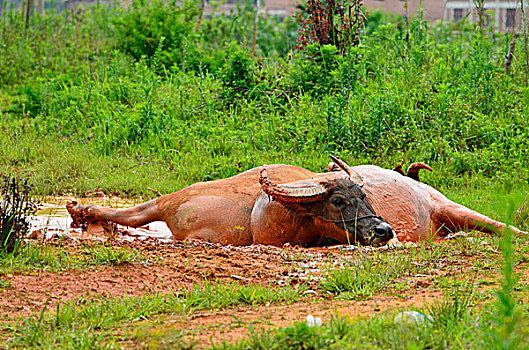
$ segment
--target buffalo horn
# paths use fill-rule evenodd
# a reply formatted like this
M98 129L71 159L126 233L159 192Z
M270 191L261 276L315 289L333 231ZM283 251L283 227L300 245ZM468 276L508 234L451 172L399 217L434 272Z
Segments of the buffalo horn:
M322 200L325 196L326 190L322 185L315 183L310 183L301 187L297 187L285 185L280 185L276 184L269 179L266 169L264 167L261 171L259 181L264 192L279 202L288 202L290 203L295 202L299 203L304 202L312 202Z
M417 162L410 165L407 171L407 176L417 181L420 181L419 175L419 171L422 169L427 169L425 170L434 171L431 167L424 163L420 162Z
M362 177L354 170L347 164L339 158L331 155L330 156L334 163L335 163L350 176L350 180L360 186L363 186L364 182Z

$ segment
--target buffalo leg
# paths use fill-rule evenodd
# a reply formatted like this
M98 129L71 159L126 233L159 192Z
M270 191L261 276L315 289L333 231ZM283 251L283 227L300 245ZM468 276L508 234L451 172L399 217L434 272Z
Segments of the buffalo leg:
M164 220L163 219L155 200L150 201L131 208L123 209L119 209L97 206L83 206L74 201L67 204L67 208L73 220L74 226L80 227L89 223L104 221L115 223L126 226L135 227L141 226L154 221Z
M443 230L448 230L455 232L465 230L476 230L489 233L502 232L508 227L505 224L494 220L486 216L454 202L450 201L441 207L440 211L434 219ZM508 226L512 231L518 234L525 234L527 233L512 226Z

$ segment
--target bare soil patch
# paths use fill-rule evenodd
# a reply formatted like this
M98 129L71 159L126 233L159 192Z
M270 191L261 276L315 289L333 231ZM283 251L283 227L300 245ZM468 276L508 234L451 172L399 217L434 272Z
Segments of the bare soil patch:
M126 263L115 266L94 266L81 269L72 269L59 272L39 271L5 274L11 285L0 293L0 320L9 320L16 316L39 312L48 301L47 310L55 310L57 303L71 302L83 298L103 297L141 296L147 293L166 293L199 284L205 280L222 282L237 281L244 284L279 285L294 285L305 282L309 287L308 296L325 297L318 288L318 278L325 269L342 263L364 253L357 251L343 251L336 249L289 247L280 248L269 246L254 245L246 247L218 246L199 241L162 243L155 239L147 240L129 242L117 241L112 244L134 247L145 259L138 263ZM427 289L438 276L454 273L455 269L463 271L474 263L471 258L462 256L456 264L449 264L440 260L435 262L438 269L430 275L417 275L406 279L410 289ZM58 245L57 249L66 249L72 254L80 254L83 247L78 240L60 239L56 236L44 244ZM400 298L389 298L386 303L393 305Z
M366 300L339 300L321 290L318 280L327 269L341 266L345 260L357 259L374 252L367 250L348 251L324 248L278 247L255 245L244 247L221 246L199 241L174 242L163 237L150 238L142 233L131 233L125 228L119 228L118 235L111 240L113 246L136 250L142 257L138 262L115 265L88 266L56 272L48 271L33 271L0 275L9 280L10 286L0 292L0 323L9 324L17 317L25 317L45 310L53 312L59 304L100 297L134 297L148 294L177 292L202 283L206 280L224 283L235 281L242 284L255 284L275 286L294 286L303 282L309 287L303 300L292 305L272 305L239 307L227 310L211 310L182 315L161 315L148 320L129 324L116 332L128 340L123 345L127 347L143 347L155 337L163 344L165 337L177 330L185 334L186 341L196 342L199 348L209 346L214 342L233 342L246 336L249 328L266 329L287 326L296 321L304 321L307 315L319 317L327 323L334 314L350 317L375 315L383 311L415 308L442 297L443 289L437 281L445 277L468 278L471 269L475 275L477 262L488 268L480 272L480 276L488 275L491 281L487 288L496 285L497 277L492 277L496 256L462 245L457 249L448 249L449 253L427 261L412 263L427 264L428 272L415 274L395 281L399 288L386 288L380 293ZM61 221L62 228L56 227L45 232L40 228L32 235L31 244L46 244L78 256L86 253L86 245L110 239L109 237L68 230ZM454 243L447 241L421 246L426 250ZM407 247L382 254L411 254ZM518 268L525 278L528 272L524 265ZM67 239L55 233L68 232Z

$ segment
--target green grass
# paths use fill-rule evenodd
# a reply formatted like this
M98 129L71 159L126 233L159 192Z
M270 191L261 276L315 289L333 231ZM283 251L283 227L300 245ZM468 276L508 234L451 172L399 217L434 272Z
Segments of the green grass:
M413 251L400 254L387 254L384 252L377 252L373 254L364 254L356 256L351 260L343 259L342 266L333 268L324 273L320 282L320 288L325 292L329 292L339 296L342 299L349 299L356 300L368 298L382 291L384 288L394 284L396 279L404 276L408 276L417 270L416 265L413 265L414 257Z
M85 253L89 258L88 263L95 265L118 265L126 263L133 263L146 260L134 248L123 246L117 246L108 241L108 242L97 244L82 244L85 249Z
M179 293L147 295L140 297L109 298L101 297L90 300L83 299L58 306L55 312L48 313L43 311L17 323L8 328L12 335L8 343L20 347L51 347L104 348L110 346L118 346L119 342L112 334L117 329L122 327L124 322L135 322L146 319L158 314L179 313L190 313L198 310L227 308L239 305L261 305L271 303L285 303L289 304L301 299L305 286L291 287L277 287L253 285L246 286L235 283L224 284L205 280L201 285L196 285L188 291L183 291Z
M125 263L139 263L147 260L133 248L126 246L119 247L107 242L88 244L85 243L81 249L76 249L61 245L55 246L48 244L41 244L33 243L24 245L16 254L0 254L0 273L25 272L35 270L60 272L68 269L79 268L77 269L87 268L91 266L112 265L117 265Z
M0 48L0 75L5 80L0 91L0 172L32 174L38 194L83 193L97 188L130 196L148 196L147 186L168 193L199 181L224 178L262 164L289 163L320 171L326 168L328 153L340 155L351 164L370 163L390 168L401 162L427 161L436 171L424 181L448 192L500 184L511 186L529 180L526 133L529 128L529 90L524 84L524 54L519 46L510 76L500 68L510 38L509 34L484 33L465 25L454 28L442 25L428 27L420 17L412 18L408 42L394 23L370 26L370 35L362 38L362 44L343 57L330 55L326 67L304 53L287 51L295 40L293 20L275 23L273 18L260 20L258 58L251 57L244 46L252 33L244 31L243 21L252 21L252 9L244 9L238 17L221 16L204 21L200 34L192 33L196 9L148 5L143 2L125 9L92 8L73 24L71 17L48 13L44 19L37 15L26 33L19 12L8 15L0 25L10 43ZM136 36L135 26L150 28L152 37ZM172 21L174 27L159 27L162 18ZM245 88L235 86L229 77L238 77ZM54 34L41 36L42 31ZM146 57L140 60L142 49Z
M0 273L7 273L28 271L35 270L61 271L70 268L79 266L80 262L78 257L65 250L49 245L31 244L27 244L20 249L16 254L2 254L0 257Z

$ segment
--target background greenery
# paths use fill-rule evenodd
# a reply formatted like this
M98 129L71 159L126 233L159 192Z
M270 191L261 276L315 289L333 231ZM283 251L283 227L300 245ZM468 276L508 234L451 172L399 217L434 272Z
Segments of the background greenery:
M259 18L256 55L250 55L254 12L251 7L204 20L197 33L198 4L139 0L126 9L97 6L84 11L46 12L44 16L34 15L27 30L20 10L10 10L0 20L0 173L31 175L37 195L80 194L96 189L131 196L153 195L145 189L149 187L168 193L195 182L226 177L265 163L285 162L323 171L330 153L340 155L351 164L371 163L390 168L401 162L427 161L436 171L422 178L456 200L484 213L527 229L528 148L529 90L527 86L525 37L518 38L513 65L507 74L502 66L512 35L483 30L464 22L451 25L429 25L420 15L410 20L408 29L402 19L372 12L360 44L341 55L335 46L308 45L304 51L291 50L297 38L297 23L292 19ZM485 236L483 240L457 239L448 244L424 245L372 256L371 260L327 272L320 287L341 299L369 298L390 287L397 292L408 290L406 277L432 272L428 267L448 258L448 268L471 256L478 256L471 270L500 276L497 291L480 295L476 288L494 283L480 277L454 289L455 280L436 278L437 287L446 287L447 295L418 310L432 317L430 321L410 328L395 321L396 309L368 318L349 320L337 317L317 329L304 323L262 334L251 328L249 338L235 344L218 344L218 348L300 348L368 346L386 348L489 348L516 349L527 343L527 302L527 283L517 283L517 274L528 260L526 237L511 237L510 232L501 238ZM103 298L89 302L65 304L54 313L41 312L2 329L0 341L9 337L9 345L27 347L119 347L123 322L136 327L140 318L197 310L294 301L304 298L303 288L224 285L216 282L193 288L185 294L150 295L140 298ZM54 271L89 266L112 265L144 259L137 251L105 244L85 247L77 255L61 247L28 245L18 254L0 255L0 273L47 269ZM10 288L10 278L0 277L0 289ZM166 333L180 342L182 334L171 329ZM141 339L155 336L138 333L134 337ZM469 277L458 270L453 275Z
M503 62L512 35L478 29L465 22L454 25L429 25L420 14L409 22L409 38L402 20L375 13L370 15L361 45L350 49L345 55L336 54L335 46L308 46L305 51L291 50L298 34L294 19L259 18L255 57L250 52L254 11L250 6L235 13L204 18L199 31L195 32L199 9L195 2L167 2L138 0L126 9L98 6L81 11L47 12L44 16L34 15L27 31L20 10L8 11L0 23L0 172L30 174L39 194L79 194L95 189L132 196L147 195L146 186L168 193L198 181L227 177L263 163L287 163L324 171L330 153L340 155L351 164L371 163L385 167L418 161L428 162L436 171L424 180L442 190L454 191L497 183L508 186L529 181L528 137L529 95L524 68L523 40L519 38L510 74L503 71Z

